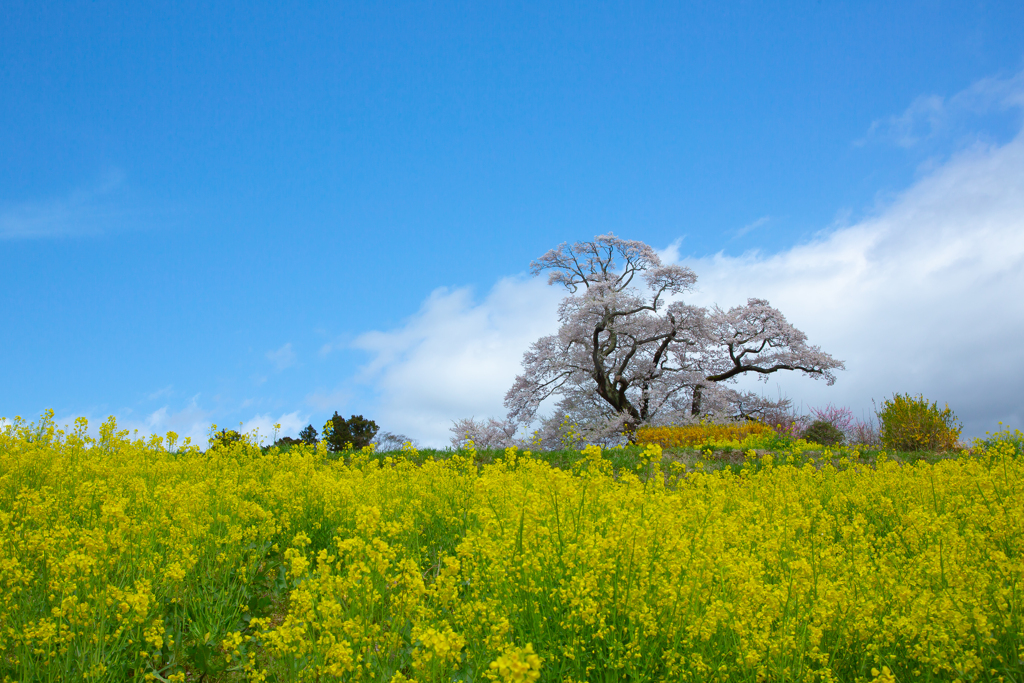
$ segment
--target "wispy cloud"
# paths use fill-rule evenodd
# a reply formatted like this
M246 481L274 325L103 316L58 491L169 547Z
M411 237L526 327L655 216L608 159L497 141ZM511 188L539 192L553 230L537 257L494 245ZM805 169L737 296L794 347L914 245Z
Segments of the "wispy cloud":
M871 140L884 140L906 148L914 147L926 141L953 134L958 131L962 133L971 131L970 122L977 117L991 114L1024 109L1024 70L1010 77L990 77L978 81L962 91L948 98L937 95L923 95L915 99L905 111L899 114L874 121L863 139L858 140L856 144L863 144Z
M276 370L281 371L294 365L296 361L296 355L290 342L285 344L277 350L269 351L265 354L267 358L275 366Z
M147 400L153 401L162 398L170 396L173 392L173 385L168 385L151 393L146 396Z
M64 196L37 202L30 202L0 207L0 239L9 240L98 235L117 227L123 227L126 211L115 200L116 192L123 187L124 175L118 170L110 170L94 183L74 189Z
M771 218L768 216L763 216L737 230L735 234L734 239L742 237L754 230L770 222Z
M321 346L318 352L319 356L324 357L336 351L342 351L351 348L352 335L348 334L343 334L332 339Z

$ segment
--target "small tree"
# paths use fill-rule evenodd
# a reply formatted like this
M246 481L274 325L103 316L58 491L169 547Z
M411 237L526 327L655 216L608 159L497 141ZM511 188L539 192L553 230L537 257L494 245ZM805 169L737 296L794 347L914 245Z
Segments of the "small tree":
M314 447L318 442L318 434L316 429L310 423L308 426L300 431L298 437L301 442Z
M741 418L771 412L767 401L751 394L742 394L723 386L748 373L764 378L779 370L793 370L834 383L834 371L844 364L806 342L806 337L765 300L750 298L745 305L724 310L716 306L709 309L688 305L675 297L693 288L697 276L685 266L663 265L654 250L643 242L622 240L610 234L569 246L563 243L530 265L534 274L549 270L549 284L560 284L570 292L559 307L559 333L539 339L524 356L523 371L505 397L510 424L533 423L540 404L549 397L559 396L556 413L582 417L576 422L602 423L605 432L634 434L638 425L654 422L683 422L721 413Z
M810 408L810 412L814 417L814 422L824 422L834 427L843 434L846 435L853 427L855 420L853 413L849 408L834 406L830 403L823 408Z
M338 452L346 450L347 448L360 449L369 445L378 431L378 427L374 421L365 419L362 415L353 415L347 420L335 412L331 419L325 424L323 432L323 439L327 442L329 451Z
M846 442L853 432L855 421L854 416L850 408L835 406L830 403L823 408L810 408L810 412L813 418L808 426L802 431L801 435L805 440L825 446L834 446Z

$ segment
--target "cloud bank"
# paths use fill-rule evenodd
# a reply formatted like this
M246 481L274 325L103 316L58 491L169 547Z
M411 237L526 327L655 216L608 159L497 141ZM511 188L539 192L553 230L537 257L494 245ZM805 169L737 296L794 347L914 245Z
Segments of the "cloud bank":
M950 405L965 424L964 436L981 436L1002 421L1016 427L1024 425L1024 402L1018 392L1024 384L1024 369L1014 356L1024 332L1024 139L1021 134L1004 145L974 145L935 168L874 215L853 225L823 232L814 240L771 255L754 252L735 257L678 258L678 244L662 253L696 270L699 289L687 298L695 304L733 306L752 296L766 298L822 348L847 364L833 387L790 373L772 375L764 391L787 395L806 408L830 403L848 406L858 415L870 415L875 402L904 391ZM378 388L380 422L435 446L446 444L453 419L504 415L502 400L530 343L557 328L556 308L563 292L537 279L504 278L478 303L468 290L435 290L417 314L398 330L363 334L355 345L374 354L361 377Z

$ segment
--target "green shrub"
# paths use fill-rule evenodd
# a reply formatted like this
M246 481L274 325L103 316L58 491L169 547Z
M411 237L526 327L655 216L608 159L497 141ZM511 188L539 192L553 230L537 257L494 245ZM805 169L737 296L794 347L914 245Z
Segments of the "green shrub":
M940 410L935 402L930 403L922 396L912 397L908 394L895 394L892 399L886 399L877 415L879 419L882 445L888 449L899 451L930 451L943 452L955 450L958 444L962 426L948 405Z
M842 444L845 438L843 432L833 424L824 420L816 420L804 430L802 436L806 441L816 443L827 447Z

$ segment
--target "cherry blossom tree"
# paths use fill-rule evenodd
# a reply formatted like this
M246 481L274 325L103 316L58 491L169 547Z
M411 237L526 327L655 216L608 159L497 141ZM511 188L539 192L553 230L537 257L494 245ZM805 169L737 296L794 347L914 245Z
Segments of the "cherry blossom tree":
M687 304L678 296L692 289L698 277L688 267L662 264L654 250L643 242L624 240L610 234L595 237L593 241L559 245L531 264L533 275L549 270L549 284L563 285L569 293L559 307L559 333L541 338L524 354L523 369L504 399L509 415L505 429L534 422L542 401L557 396L556 412L577 417L598 431L617 430L631 435L642 424L692 420L716 413L749 418L779 406L750 392L741 393L724 386L750 372L767 381L768 375L781 370L793 370L834 383L834 371L844 364L806 342L806 335L788 323L782 313L761 299L749 298L746 304L725 310L719 307L703 308Z
M517 425L508 420L502 421L494 418L478 421L474 418L467 418L454 421L450 430L453 435L451 439L452 447L461 448L471 441L477 449L495 449L504 448L515 443L518 429Z

